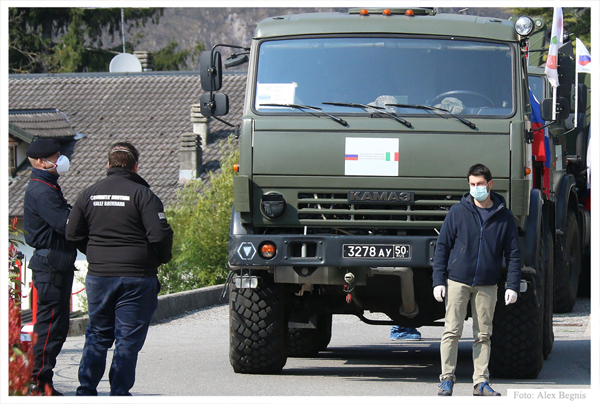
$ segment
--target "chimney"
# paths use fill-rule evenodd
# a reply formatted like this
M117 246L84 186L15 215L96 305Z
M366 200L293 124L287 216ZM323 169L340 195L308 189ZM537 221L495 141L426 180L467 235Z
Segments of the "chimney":
M134 51L133 55L138 58L142 66L142 71L144 72L149 71L153 71L153 64L152 55L150 52L144 51Z
M201 140L197 133L183 133L180 138L180 144L179 155L180 159L179 182L180 186L184 184L189 180L198 178L202 168L202 149Z
M193 132L198 134L201 138L202 142L200 143L204 146L208 145L209 127L209 123L208 118L201 114L201 104L194 104L191 108L191 119L193 126Z
M183 133L180 139L180 162L179 181L181 185L191 179L197 179L202 171L202 147L206 147L208 142L209 126L208 118L204 117L200 111L200 104L194 104L191 108L191 120L193 127L193 132Z

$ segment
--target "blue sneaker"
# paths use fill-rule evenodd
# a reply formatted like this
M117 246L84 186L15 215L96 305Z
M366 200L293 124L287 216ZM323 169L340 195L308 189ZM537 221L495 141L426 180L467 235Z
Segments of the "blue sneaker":
M405 340L420 340L421 336L420 332L415 328L403 327L394 326L391 331L390 336L391 341Z
M453 390L454 381L452 379L448 379L443 381L437 386L439 387L438 392L438 396L452 396Z
M479 383L474 386L473 396L501 396L501 394L500 393L493 390L487 381L484 382L480 383Z

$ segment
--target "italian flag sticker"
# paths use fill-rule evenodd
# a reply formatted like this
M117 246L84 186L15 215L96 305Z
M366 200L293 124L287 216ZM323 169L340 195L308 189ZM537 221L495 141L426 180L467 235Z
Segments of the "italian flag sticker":
M348 137L345 142L345 175L350 176L397 176L399 171L399 140L386 138L358 138Z
M390 152L386 152L386 161L395 161L399 161L399 153L397 152L392 153ZM392 159L393 156L393 160Z

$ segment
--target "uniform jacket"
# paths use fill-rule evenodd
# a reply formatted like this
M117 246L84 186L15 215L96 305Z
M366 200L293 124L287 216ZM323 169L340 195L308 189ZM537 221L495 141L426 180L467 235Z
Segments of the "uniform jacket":
M24 226L26 243L36 249L27 266L34 271L34 276L44 282L56 281L61 282L60 273L75 270L74 263L76 254L75 246L65 239L65 227L71 206L67 203L57 182L59 175L39 169L32 168L31 178L27 188L24 200Z
M491 285L497 284L502 274L503 257L507 267L507 288L519 292L521 273L520 255L517 226L511 211L507 208L504 198L499 194L492 192L491 196L494 203L492 213L486 221L482 222L474 204L473 199L469 193L465 194L460 203L452 206L443 223L437 242L433 266L433 287L446 284L447 279L474 286Z
M150 189L146 181L133 171L119 167L109 168L107 177L82 191L75 202L68 220L66 231L67 239L85 245L80 250L86 254L89 266L88 274L96 276L124 276L135 277L156 276L158 266L170 260L173 237L173 232L166 219L162 202Z

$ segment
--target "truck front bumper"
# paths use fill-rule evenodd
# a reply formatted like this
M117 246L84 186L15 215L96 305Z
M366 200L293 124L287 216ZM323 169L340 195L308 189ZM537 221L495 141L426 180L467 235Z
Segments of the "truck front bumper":
M360 236L338 235L231 235L229 241L229 265L234 270L244 268L264 269L278 266L311 267L412 267L432 267L436 241L436 237L426 236ZM275 254L271 259L266 259L261 256L261 247L266 243L272 243L276 250Z

